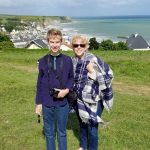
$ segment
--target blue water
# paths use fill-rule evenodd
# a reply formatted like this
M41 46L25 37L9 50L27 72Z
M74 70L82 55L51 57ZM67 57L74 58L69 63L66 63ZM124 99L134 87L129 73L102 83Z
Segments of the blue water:
M96 37L99 41L107 39L110 39L114 41L114 42L118 41L122 41L123 39L117 37L120 36L128 37L133 33L137 33L143 36L144 39L149 43L150 43L150 16L117 16L115 17L91 17L79 18L81 17L72 18L72 22L67 24L63 24L62 27L64 30L66 32L71 35L77 34L79 33L88 36L89 38L94 37Z

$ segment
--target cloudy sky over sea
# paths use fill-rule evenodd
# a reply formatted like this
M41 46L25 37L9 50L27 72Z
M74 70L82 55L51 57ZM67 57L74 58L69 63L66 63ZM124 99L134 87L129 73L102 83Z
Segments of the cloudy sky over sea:
M150 0L0 0L0 14L4 14L23 15L30 15L59 16L106 16L135 15L150 15L150 10L149 12L150 6Z

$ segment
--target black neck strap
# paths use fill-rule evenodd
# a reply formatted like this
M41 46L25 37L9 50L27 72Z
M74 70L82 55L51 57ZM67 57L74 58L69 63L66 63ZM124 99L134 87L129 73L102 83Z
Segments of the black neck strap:
M50 60L50 56L48 54L46 58L46 63L48 66L48 81L50 86L50 82L49 79L50 73L53 73L58 81L60 82L60 88L63 88L64 84L63 86L63 82L60 77L60 76L56 70L54 70L52 63ZM60 72L62 75L63 71L63 58L61 58L60 67ZM62 56L57 56L60 57Z

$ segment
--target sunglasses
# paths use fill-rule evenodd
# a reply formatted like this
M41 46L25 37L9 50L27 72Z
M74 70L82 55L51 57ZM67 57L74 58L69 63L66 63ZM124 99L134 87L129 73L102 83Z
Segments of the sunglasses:
M73 47L76 48L80 46L81 48L85 48L86 46L86 44L73 44Z

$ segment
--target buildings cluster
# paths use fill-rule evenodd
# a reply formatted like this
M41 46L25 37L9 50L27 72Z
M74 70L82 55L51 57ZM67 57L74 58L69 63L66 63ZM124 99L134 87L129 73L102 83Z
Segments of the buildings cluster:
M49 28L51 28L51 26L49 26L45 28L42 27L38 25L34 25L36 24L34 23L30 26L24 27L24 30L17 30L13 29L12 32L9 33L9 36L15 47L16 48L22 48L35 49L48 48L47 43L46 35ZM70 37L64 33L63 32L64 45L61 46L61 49L65 51L70 50L72 49L66 45L69 44L70 44ZM5 28L4 27L0 29L3 30L5 33Z
M17 30L13 29L12 32L11 31L9 35L12 42L13 42L15 47L18 48L26 48L29 44L30 42L35 40L36 39L41 39L41 41L42 41L46 44L44 41L45 41L46 30L39 26L36 27L38 28L34 28L34 26L28 26L23 28L25 29L23 30Z

